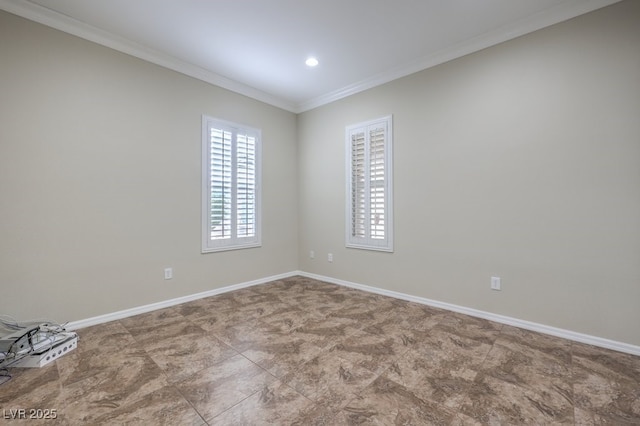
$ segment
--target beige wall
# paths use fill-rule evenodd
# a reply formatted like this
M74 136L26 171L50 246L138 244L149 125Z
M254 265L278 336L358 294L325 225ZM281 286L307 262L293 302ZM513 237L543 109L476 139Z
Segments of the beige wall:
M640 1L627 1L390 83L300 115L298 120L300 195L299 241L301 270L633 344L640 345L640 115ZM388 114L394 115L395 195L395 253L391 254L344 248L344 126ZM489 290L491 275L502 276L502 292ZM326 253L334 253L334 263L327 263ZM313 261L307 255L312 248L317 254Z
M24 319L39 317L73 321L298 269L633 344L640 345L640 122L640 3L630 0L296 116L295 115L0 11L0 312ZM264 145L263 248L202 255L200 251L200 118L202 113L262 128ZM395 137L395 250L393 254L344 249L344 129L345 125L393 113ZM503 278L503 292L489 291L489 276ZM175 279L163 281L162 269L174 266ZM334 253L334 263L326 262L326 253ZM317 259L307 258L313 248Z
M296 155L295 115L0 11L0 312L23 320L44 316L60 321L77 320L296 270L297 266ZM263 168L263 248L202 255L200 251L201 119L202 113L262 129L264 149ZM163 267L174 267L174 280L163 280Z

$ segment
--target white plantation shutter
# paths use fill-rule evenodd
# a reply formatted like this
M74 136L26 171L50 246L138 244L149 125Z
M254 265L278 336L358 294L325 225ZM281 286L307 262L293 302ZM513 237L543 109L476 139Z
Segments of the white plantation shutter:
M392 117L388 116L380 119L353 125L347 127L347 234L346 243L348 247L387 251L393 251L392 236L392 200L391 195L392 187L391 183L392 175Z
M260 131L232 123L203 116L203 198L202 202L203 232L202 252L260 246L260 190L259 179L260 153Z
M237 220L236 227L238 237L253 237L255 234L255 191L256 187L255 174L255 138L247 135L238 135L237 144Z
M359 131L351 135L351 217L351 234L355 237L364 238L366 234L366 219L367 215L366 204L366 194L365 175L366 171L365 164L365 131Z
M209 217L209 225L210 238L215 239L227 239L231 238L231 219L232 193L231 189L232 179L232 158L231 143L232 133L216 128L210 128L210 142L209 147L210 160L209 164L210 170L210 187L208 193L208 201L210 210Z
M377 239L381 240L385 238L385 219L386 203L385 188L386 184L385 155L385 143L386 129L380 126L374 126L369 132L369 154L370 210L370 235L372 239Z

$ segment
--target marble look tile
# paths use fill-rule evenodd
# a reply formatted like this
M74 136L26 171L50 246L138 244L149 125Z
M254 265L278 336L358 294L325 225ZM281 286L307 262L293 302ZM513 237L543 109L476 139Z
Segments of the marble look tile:
M387 316L380 321L376 321L362 328L363 331L373 334L379 335L405 333L408 331L427 331L439 323L439 318L426 316L415 316L405 315L407 316L399 315L395 313Z
M555 358L560 363L570 364L571 360L571 349L572 345L570 341L556 337L514 327L503 324L501 331L496 340L495 343L519 352L532 354L536 356L540 354L546 358L549 357Z
M434 308L303 277L291 277L80 330L78 348L42 369L10 369L13 379L0 387L0 409L39 408L57 409L58 419L37 424L73 425L86 424L230 424L352 425L357 424L442 424L457 425L529 424L640 425L640 358ZM1 424L24 424L23 420L0 419Z
M145 426L150 424L157 425L162 425L207 426L204 420L197 412L182 396L176 389L170 386L166 386L158 390L145 395L133 403L121 406L100 416L95 419L94 424L120 424Z
M436 403L422 399L409 389L395 382L380 376L369 386L362 391L360 395L349 402L337 417L337 423L352 425L366 424L387 425L448 425L454 418L455 412Z
M276 378L241 355L237 355L228 359L218 362L212 366L176 384L182 394L206 420L210 421L216 416L237 404L254 393L275 382Z
M422 399L434 402L456 410L461 404L469 388L473 385L477 372L473 370L464 362L443 362L443 358L431 359L427 358L421 353L410 348L406 354L393 363L381 376L393 381L405 387Z
M332 353L324 353L309 361L297 370L285 376L282 381L293 388L304 396L326 408L333 410L341 408L361 390L375 380L376 375L370 371L341 358Z
M181 380L199 371L212 365L217 361L225 359L237 354L238 352L200 328L186 322L181 324L167 326L162 339L147 342L144 347L148 354L165 373L171 383Z
M130 356L126 358L109 368L82 380L63 386L62 393L66 401L64 416L74 424L96 424L96 419L121 407L134 403L146 395L167 386L166 378L156 364L150 360L146 354L141 354L137 356Z
M206 316L220 312L229 312L236 309L242 305L231 296L226 294L215 296L205 298L174 306L172 309L177 313L189 319Z
M187 317L190 322L205 330L213 332L229 327L233 327L245 323L252 322L259 317L259 315L245 312L241 312L234 309L228 309L226 310L217 310L206 315L191 316Z
M492 346L486 343L481 339L473 339L448 332L438 327L435 327L428 332L423 333L412 348L417 352L423 355L423 359L431 368L443 371L456 371L462 368L478 370L484 361Z
M575 425L586 426L600 426L609 425L613 426L632 425L637 425L639 422L629 422L616 418L605 417L592 412L575 407L574 412Z
M214 336L239 352L243 352L254 346L262 344L267 341L270 335L279 335L277 328L258 320L246 322L242 322L235 325L224 326L226 324L211 324L206 326L208 331Z
M333 297L325 295L307 295L288 302L315 317L319 319L328 317L331 313L341 310L344 306L344 302L340 303L335 301Z
M289 387L278 382L266 386L230 409L214 418L210 423L217 425L267 425L304 424L304 420L313 407L313 403Z
M483 423L472 418L462 413L457 412L449 425L450 426L484 426L490 423Z
M342 318L328 318L323 320L311 319L307 321L302 325L292 331L292 335L313 343L313 344L322 348L328 348L349 336L354 334L359 331L359 327L350 320L346 320Z
M338 412L332 410L324 406L317 404L310 405L306 405L294 414L287 424L294 426L338 426L339 424L337 417Z
M330 351L338 356L370 371L377 374L381 373L408 350L411 345L416 343L413 337L404 334L391 336L380 336L374 335L364 332L357 332L331 348Z
M133 327L136 331L132 333L139 347L146 349L147 346L152 347L157 346L159 342L169 339L192 334L202 334L206 331L185 318L180 316L178 320L168 321L155 326L147 324L144 326Z
M401 329L425 331L429 330L439 323L443 319L446 314L435 309L409 302L395 300L391 302L386 302L386 306L382 308L386 314L382 321L376 322L364 328L364 330L370 333L377 334L394 333Z
M118 321L137 339L155 335L156 330L161 330L166 325L178 322L184 322L185 318L177 312L177 310L172 307L150 312L122 319Z
M300 367L303 364L318 355L323 350L310 342L290 334L273 334L268 336L265 340L254 345L242 353L246 357L268 371L276 377L281 378Z
M491 346L498 336L503 325L483 319L452 312L442 318L438 325L434 327L463 337L479 340Z
M640 424L640 357L615 352L576 343L573 348L573 362L572 367L574 386L574 397L576 407L592 413L616 424Z
M114 349L110 349L98 348L80 351L75 350L56 360L61 381L65 387L72 383L86 379L100 373L110 370L118 368L123 365L129 365L134 361L144 360L153 363L145 351L137 346Z
M278 292L270 291L264 291L264 289L254 288L250 287L233 292L232 296L235 301L239 303L238 309L250 310L257 306L265 307L270 304L277 306L284 304L278 295Z
M640 356L636 356L579 343L572 343L572 349L573 361L582 367L587 368L596 373L609 376L616 379L620 378L632 380L640 384Z
M306 287L306 278L300 277L289 277L284 279L276 280L272 281L264 285L253 287L258 291L276 291L280 293L289 293L297 291L301 288Z
M78 343L77 348L73 351L82 352L97 349L101 349L106 351L119 350L123 348L132 348L136 346L136 342L133 337L120 321L114 321L85 328L77 331L78 337Z
M238 311L247 315L252 318L256 318L260 319L277 312L285 310L290 309L291 305L289 305L283 302L262 302L253 304L246 305L238 309Z
M558 389L551 385L547 386L543 384L536 388L521 386L492 377L488 375L478 374L462 404L460 411L465 415L484 424L569 424L574 424L573 407L570 396L565 393L567 389Z
M346 320L350 320L352 324L357 325L363 328L384 320L386 311L379 310L375 307L373 307L369 304L350 304L346 306L341 305L335 310L327 314L327 318L336 318Z
M313 313L308 311L304 311L296 307L289 305L284 305L286 306L260 318L260 321L269 325L279 332L282 333L287 333L299 327L300 327L313 317Z
M307 285L303 286L296 292L288 292L284 295L281 296L282 300L292 301L298 303L306 301L316 301L335 304L336 303L340 303L347 299L350 293L340 286L329 284L321 284L319 285Z
M0 386L0 409L7 411L19 409L56 409L58 414L62 414L62 410L64 406L64 399L61 394L62 386L58 370L54 362L42 368L13 368L9 369L12 379Z
M572 382L571 363L570 357L567 361L564 356L557 357L552 354L535 351L519 345L511 345L507 348L496 342L482 364L482 372L501 380L522 386L534 386L538 384L552 385L564 389L571 395Z

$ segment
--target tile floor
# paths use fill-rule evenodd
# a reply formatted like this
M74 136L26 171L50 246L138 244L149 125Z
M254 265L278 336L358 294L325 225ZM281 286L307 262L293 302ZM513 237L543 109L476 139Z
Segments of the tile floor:
M80 330L79 348L43 369L12 369L13 379L0 387L0 423L25 424L25 420L11 420L11 409L57 409L55 421L38 421L33 424L232 425L427 425L526 424L611 425L640 424L640 357L614 352L458 314L300 277L294 277Z

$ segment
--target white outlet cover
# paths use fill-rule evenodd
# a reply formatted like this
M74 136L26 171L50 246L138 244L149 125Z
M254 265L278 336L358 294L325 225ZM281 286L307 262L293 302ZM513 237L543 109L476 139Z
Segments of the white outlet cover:
M496 290L501 290L501 281L500 277L491 277L491 289Z

